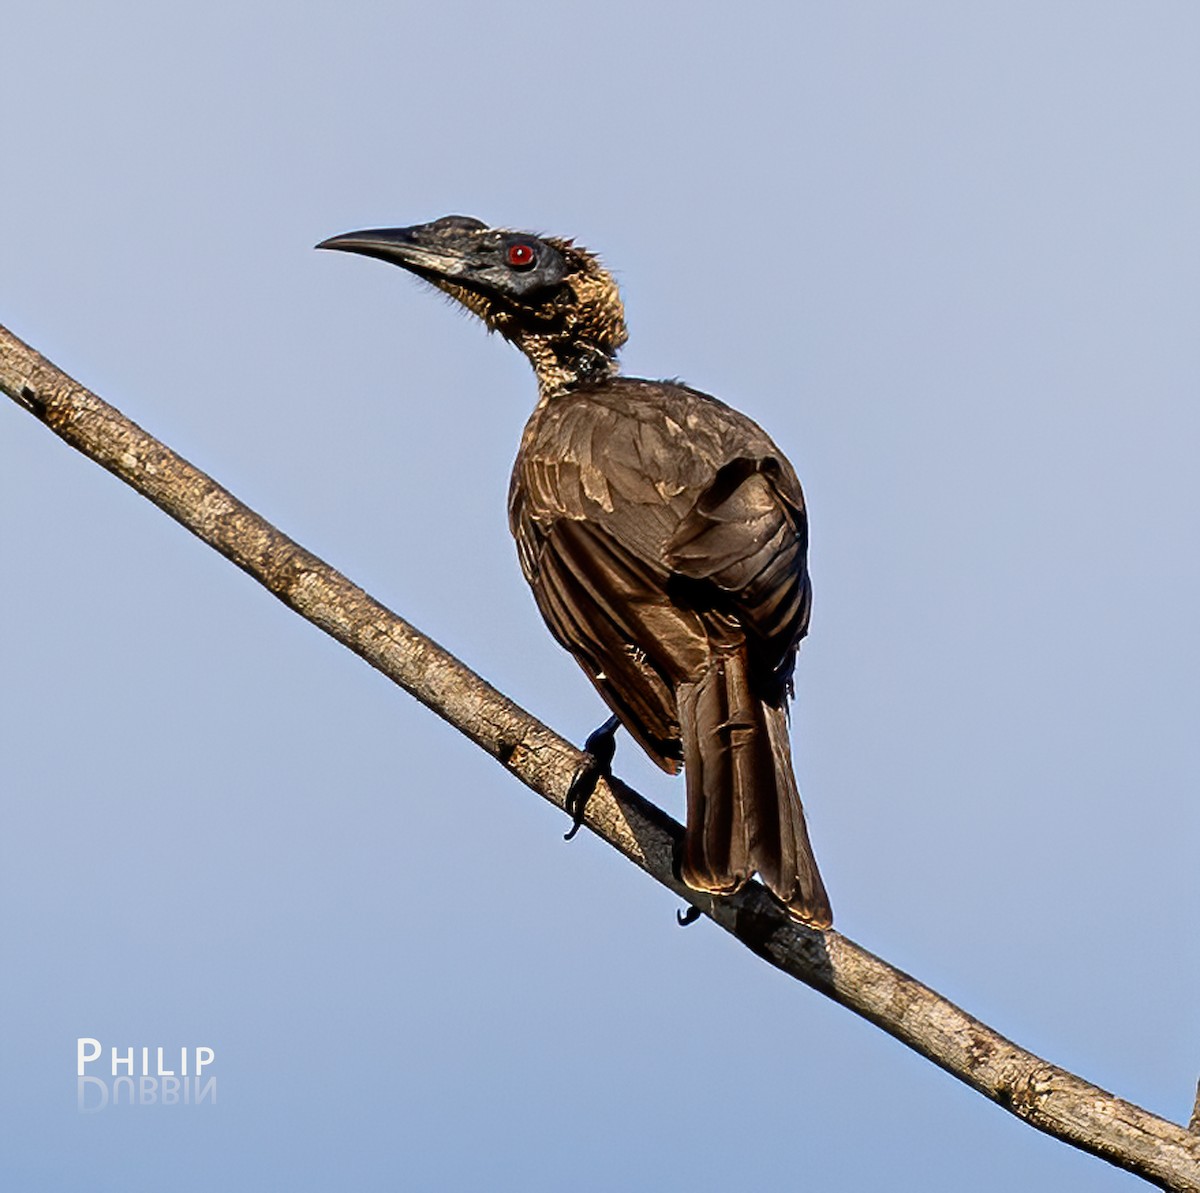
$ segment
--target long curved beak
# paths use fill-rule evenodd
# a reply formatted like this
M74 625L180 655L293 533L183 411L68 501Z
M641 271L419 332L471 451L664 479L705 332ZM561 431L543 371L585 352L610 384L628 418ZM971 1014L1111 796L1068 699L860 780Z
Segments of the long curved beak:
M395 228L356 231L331 237L313 246L317 249L330 249L364 253L374 251L387 251L414 244L414 228Z
M358 231L331 237L316 245L316 249L328 249L355 253L392 263L423 276L447 279L463 276L468 270L463 253L442 241L435 241L429 236L426 224L407 228L375 229Z

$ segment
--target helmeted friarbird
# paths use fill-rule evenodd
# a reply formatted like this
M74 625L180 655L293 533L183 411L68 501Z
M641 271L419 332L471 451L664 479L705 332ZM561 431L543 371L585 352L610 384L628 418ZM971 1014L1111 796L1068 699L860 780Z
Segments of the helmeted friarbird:
M716 894L734 893L755 871L794 918L819 929L832 924L830 905L813 856L791 761L786 711L796 650L810 623L806 511L800 484L786 457L753 421L716 399L676 382L619 377L615 357L627 334L617 284L593 254L567 240L492 227L476 219L450 215L427 224L338 235L317 247L360 253L400 265L451 296L526 354L536 372L540 400L523 433L510 484L509 517L523 571L551 633L573 654L616 717L589 740L594 775L608 765L617 718L663 770L685 772L688 816L679 872L689 888Z

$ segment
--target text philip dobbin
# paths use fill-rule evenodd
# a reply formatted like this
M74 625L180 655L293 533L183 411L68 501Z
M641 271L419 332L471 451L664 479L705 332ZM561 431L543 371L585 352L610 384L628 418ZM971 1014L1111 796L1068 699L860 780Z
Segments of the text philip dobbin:
M107 1062L103 1058L105 1050L98 1039L82 1037L77 1039L77 1103L80 1111L93 1112L117 1105L161 1105L166 1106L216 1104L216 1074L205 1072L215 1061L215 1049L205 1046L170 1048L141 1046L109 1047Z

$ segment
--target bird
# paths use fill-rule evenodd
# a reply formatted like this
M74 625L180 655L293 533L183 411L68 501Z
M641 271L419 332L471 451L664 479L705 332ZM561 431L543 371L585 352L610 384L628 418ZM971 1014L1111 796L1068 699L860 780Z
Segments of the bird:
M420 225L355 231L326 239L315 247L364 255L397 265L446 294L521 351L534 367L539 397L521 437L509 489L508 513L522 571L551 634L574 656L613 714L586 742L588 764L576 777L568 803L579 824L588 793L612 762L616 730L622 725L660 768L685 777L687 816L677 872L689 889L722 897L740 890L756 873L792 919L820 931L832 925L832 912L811 845L791 759L787 709L797 648L808 631L811 605L807 513L800 482L784 454L753 420L717 399L677 381L635 379L621 375L616 355L628 337L619 285L596 254L568 239L497 227L471 217L450 215Z

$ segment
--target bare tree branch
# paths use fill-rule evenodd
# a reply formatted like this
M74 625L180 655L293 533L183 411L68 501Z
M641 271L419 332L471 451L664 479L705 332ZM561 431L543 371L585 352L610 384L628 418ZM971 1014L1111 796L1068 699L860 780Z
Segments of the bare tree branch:
M560 808L582 754L444 650L272 526L213 481L0 327L0 388L72 446L112 472L268 588L287 605L337 639L431 708L499 761L529 787ZM1118 1098L1018 1047L928 988L836 932L813 932L791 921L756 882L733 897L716 899L685 889L673 874L673 853L682 831L680 825L616 780L599 788L587 807L587 826L680 898L686 900L773 965L857 1013L1037 1129L1170 1190L1200 1193L1200 1136Z

